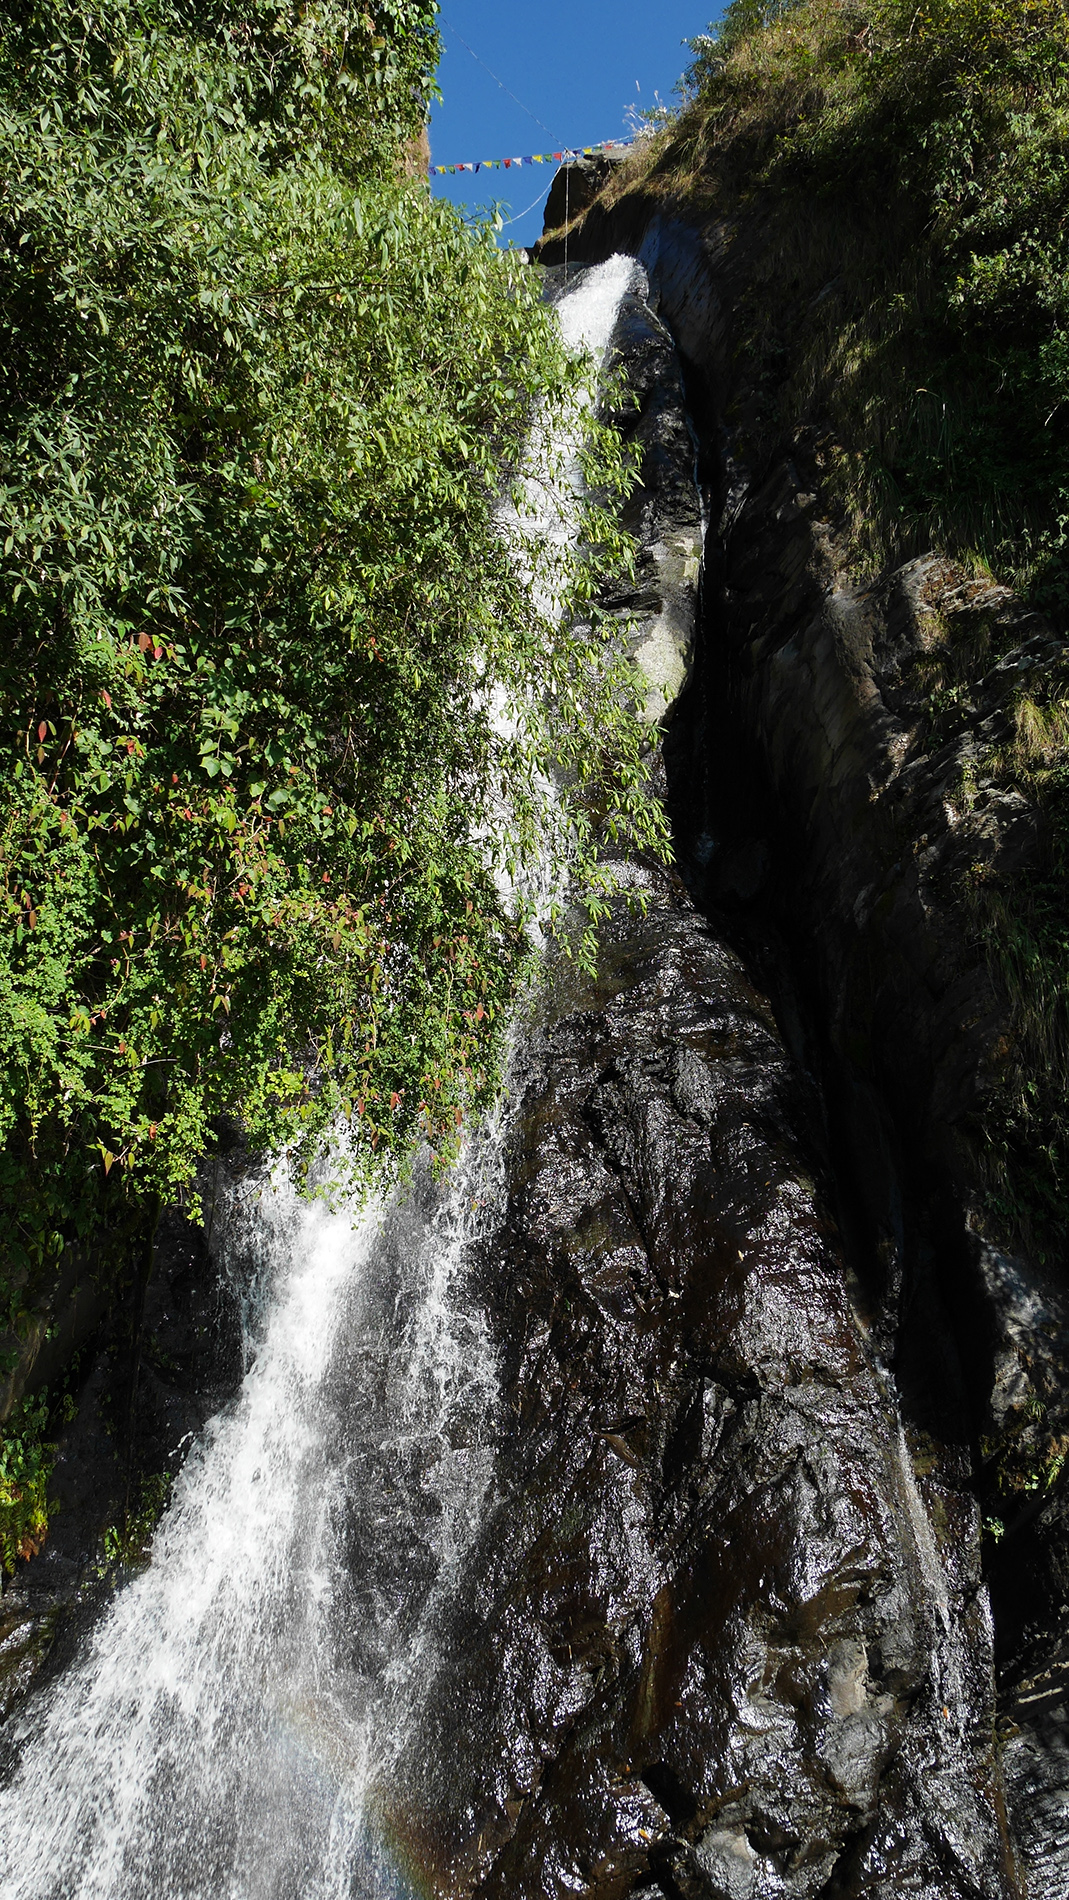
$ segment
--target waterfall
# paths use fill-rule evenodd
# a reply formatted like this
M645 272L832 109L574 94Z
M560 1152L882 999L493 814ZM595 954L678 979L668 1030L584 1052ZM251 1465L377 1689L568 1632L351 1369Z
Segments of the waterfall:
M447 1575L485 1484L484 1426L493 1404L493 1370L479 1320L454 1306L450 1290L470 1234L471 1160L438 1207L428 1183L401 1208L332 1213L267 1182L236 1193L224 1213L228 1267L252 1287L251 1363L235 1408L216 1421L184 1465L146 1572L118 1594L82 1662L24 1717L27 1741L18 1779L0 1809L10 1894L68 1896L348 1894L348 1866L361 1854L362 1795L375 1765L379 1722L418 1661L432 1585Z
M223 1211L224 1266L240 1282L247 1319L247 1374L234 1404L210 1425L182 1468L145 1572L118 1591L78 1661L26 1706L13 1731L17 1768L0 1798L0 1852L6 1900L337 1900L349 1895L401 1896L410 1890L375 1829L374 1789L419 1721L419 1690L433 1666L436 1614L475 1526L491 1472L496 1372L480 1314L465 1303L465 1261L493 1191L506 1114L473 1140L445 1190L420 1173L405 1199L358 1209L300 1200L283 1180L253 1180L232 1189ZM582 278L557 304L566 341L603 358L634 263L618 257ZM546 539L565 532L574 516L550 472L536 528ZM573 468L577 446L543 423L549 452Z

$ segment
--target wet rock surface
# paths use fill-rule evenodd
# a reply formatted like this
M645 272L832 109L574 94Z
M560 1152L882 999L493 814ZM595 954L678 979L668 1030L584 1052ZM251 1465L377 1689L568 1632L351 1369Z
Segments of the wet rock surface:
M627 651L647 681L645 715L652 725L662 720L681 692L692 667L703 528L695 475L696 446L690 425L678 357L671 337L638 290L624 298L607 369L623 374L626 396L612 416L624 440L639 451L639 480L623 515L623 524L638 546L637 587L617 591L604 602L625 620Z
M644 714L651 725L658 725L676 700L692 668L704 526L695 475L696 444L688 413L680 363L672 337L649 304L645 273L636 265L634 286L622 299L605 370L609 392L603 408L636 460L637 483L622 513L622 526L635 539L635 573L605 592L600 606L620 621L620 649L635 663L645 682ZM548 296L557 297L579 274L560 267L544 272Z
M982 1108L1007 1052L1008 1006L965 895L971 882L1023 876L1042 859L1033 809L984 776L984 757L1011 737L1014 701L1060 649L1051 630L998 583L968 575L934 551L868 579L821 470L819 421L747 462L752 392L740 382L732 318L762 242L760 218L694 224L641 187L611 205L596 202L569 240L572 259L630 249L646 264L653 306L681 349L712 523L705 545L701 624L689 687L666 736L669 795L683 866L694 895L772 994L792 1051L815 1079L855 1298L893 1378L914 1452L976 1496L990 1527L983 1562L995 1616L999 1719L1023 1880L1033 1892L1069 1892L1069 1779L1063 1734L1069 1678L1069 1527L1065 1449L1069 1441L1069 1364L1063 1263L1005 1259L979 1229L975 1210L984 1169ZM989 654L987 671L969 659L966 691L938 669L938 654ZM949 678L953 689L937 705L932 680ZM560 254L553 237L538 252L548 263Z
M551 982L552 1010L525 1047L502 1224L482 1255L482 1290L502 1368L504 1426L495 1471L496 1500L463 1567L416 1740L390 1795L396 1828L421 1876L445 1894L667 1896L669 1900L786 1900L786 1896L1007 1895L1020 1891L994 1727L992 1636L969 1451L961 1435L962 1369L939 1303L927 1305L926 1389L939 1392L938 1417L903 1407L886 1353L897 1333L860 1275L842 1221L820 1069L781 1033L793 1010L786 984L776 1014L729 938L768 875L771 840L759 837L769 798L743 767L731 789L749 825L706 852L703 894L734 880L735 911L712 930L678 880L644 866L627 867L649 901L645 917L616 912L595 983ZM701 531L682 381L660 321L637 294L624 306L616 350L638 390L642 479L632 524L642 543L640 585L620 609L665 615L656 564L672 535ZM740 763L724 724L701 732L726 738L720 775L695 762L694 704L708 702L706 656L686 635L678 646L692 689L665 724L680 837L694 839ZM758 573L770 620L789 580L771 559ZM775 964L766 927L749 933L750 967ZM680 626L696 611L694 587L670 605Z
M484 1259L485 1294L502 1354L506 1420L496 1479L498 1497L467 1564L422 1729L405 1805L426 1815L418 1851L442 1889L496 1896L653 1893L707 1899L858 1894L995 1895L1012 1891L992 1730L990 1627L978 1569L979 1525L969 1494L915 1474L890 1391L857 1321L816 1158L798 1132L814 1119L807 1089L738 957L708 932L679 886L654 876L646 919L618 918L596 988L544 1029L531 1052L513 1138L507 1218Z

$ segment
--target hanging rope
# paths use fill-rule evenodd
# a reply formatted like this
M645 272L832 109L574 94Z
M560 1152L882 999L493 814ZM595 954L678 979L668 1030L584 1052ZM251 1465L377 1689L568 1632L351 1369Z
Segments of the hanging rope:
M502 229L518 221L524 217L540 203L544 197L544 192L540 191L534 200L521 212L501 221Z

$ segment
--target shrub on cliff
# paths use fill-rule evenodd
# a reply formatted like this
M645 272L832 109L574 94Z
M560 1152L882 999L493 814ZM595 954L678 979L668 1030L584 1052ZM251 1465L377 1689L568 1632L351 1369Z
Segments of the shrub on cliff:
M562 765L556 839L598 910L592 831L599 820L657 830L640 786L639 737L601 643L542 613L510 560L494 518L501 481L517 468L533 405L580 401L585 370L566 358L526 271L404 173L402 145L421 128L436 43L430 1L128 0L99 7L41 3L2 16L0 348L0 892L6 923L0 978L0 1127L9 1320L16 1325L48 1263L80 1236L139 1246L157 1200L187 1183L220 1115L239 1114L258 1149L305 1144L340 1114L352 1119L355 1156L403 1150L421 1132L440 1150L492 1084L495 1033L523 951L522 930L501 874L531 855L544 773ZM592 594L600 561L622 553L610 516L593 505L565 582L577 601ZM598 467L610 493L621 462L602 431Z
M1069 11L1062 0L873 0L734 0L722 25L694 43L690 107L676 130L670 159L764 207L781 231L767 302L749 313L755 367L790 358L790 371L775 379L777 420L789 423L823 409L841 459L839 484L873 553L922 546L934 539L963 555L978 555L1057 614L1069 609L1069 271L1066 115L1069 110Z

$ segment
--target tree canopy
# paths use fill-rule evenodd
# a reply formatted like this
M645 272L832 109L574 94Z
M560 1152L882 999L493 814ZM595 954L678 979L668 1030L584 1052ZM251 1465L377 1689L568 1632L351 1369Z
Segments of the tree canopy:
M430 1L111 0L97 7L43 3L0 14L0 217L0 774L0 891L6 922L0 972L0 1114L11 1321L64 1245L134 1219L189 1182L222 1117L240 1116L256 1149L302 1148L341 1116L353 1129L353 1166L425 1138L441 1153L493 1085L495 1039L525 951L516 867L535 852L548 774L558 787L554 836L593 915L599 906L595 835L606 823L655 837L659 822L642 789L641 732L591 606L603 566L626 559L611 502L625 472L609 431L590 421L598 490L565 576L568 612L545 612L500 531L500 495L518 480L532 413L583 402L588 367L566 357L530 272L406 173L406 144L421 133L437 47Z

